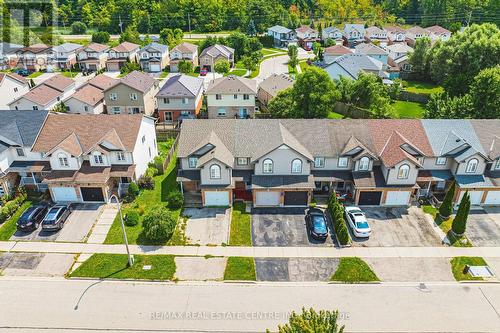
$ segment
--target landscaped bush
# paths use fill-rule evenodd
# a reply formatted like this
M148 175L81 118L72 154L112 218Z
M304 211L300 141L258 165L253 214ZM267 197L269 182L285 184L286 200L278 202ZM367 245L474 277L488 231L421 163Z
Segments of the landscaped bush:
M139 214L138 212L134 210L131 210L127 212L125 220L125 225L130 226L134 226L138 224L139 220Z
M140 191L138 186L135 182L131 182L128 188L128 195L133 199L138 195Z
M151 177L151 178L157 175L158 173L158 169L154 166L148 166L148 168L146 170L145 175Z
M164 162L164 158L160 156L156 156L151 164L157 169L157 171L158 175L162 175L164 172L163 164Z
M175 229L177 221L171 212L167 209L163 207L158 206L146 213L143 219L143 228L144 236L149 240L153 242L163 242L168 240L172 235Z
M19 188L15 197L9 201L5 202L3 206L0 209L0 223L2 223L14 214L21 205L23 204L27 197L26 190L25 192L24 188Z
M78 21L75 21L71 26L72 35L73 34L83 34L86 32L87 28L86 24L82 22Z
M154 182L153 178L147 175L144 175L140 177L138 181L138 186L143 189L153 189L154 187Z
M176 190L170 193L167 198L168 206L172 209L177 209L182 207L184 202L184 198L182 193L180 191Z
M439 214L441 218L445 220L449 218L453 212L453 199L455 195L455 182L453 182L448 190L442 203L440 207L439 208Z
M103 31L99 31L92 34L92 42L96 43L105 44L109 42L110 38L110 36L108 32Z
M350 238L346 222L344 216L344 209L338 200L335 193L333 193L330 198L328 204L328 211L332 219L334 230L340 245L348 245L350 242Z

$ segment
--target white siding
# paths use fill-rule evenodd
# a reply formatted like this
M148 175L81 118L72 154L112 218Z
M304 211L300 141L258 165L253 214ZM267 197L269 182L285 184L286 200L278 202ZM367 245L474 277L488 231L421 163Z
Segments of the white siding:
M259 159L259 160L255 165L255 169L254 173L257 175L310 175L310 165L307 159L293 150L288 147L284 145L276 149ZM263 168L262 164L264 160L268 159L272 159L274 168L272 174L263 174ZM294 159L300 159L302 162L302 173L299 174L291 172L291 164Z
M61 149L58 149L52 153L50 157L50 164L52 169L55 170L77 170L81 167L82 159L74 157L73 157L68 153ZM64 167L60 166L59 159L59 154L65 154L68 160L68 167Z
M238 94L236 99L234 98L234 94L223 94L221 100L217 100L215 94L207 95L207 105L215 107L220 106L224 106L228 107L232 106L241 107L255 107L256 95L254 94L249 94L249 100L243 100L243 94Z
M5 109L9 109L8 104L12 102L21 96L29 92L29 88L27 83L23 84L16 80L6 75L3 80L0 84L0 92L1 90L0 99L0 108ZM17 91L14 89L17 88Z
M132 155L133 159L132 163L133 162L136 166L135 177L138 178L144 174L148 166L148 163L154 159L154 157L158 155L156 138L156 134L154 120L148 117L143 117L137 138ZM143 136L145 139L144 144L142 141Z
M214 159L204 165L200 170L200 177L202 185L227 185L231 183L232 169L228 167L222 163ZM210 167L214 165L218 165L220 167L220 171L221 175L220 179L210 179Z

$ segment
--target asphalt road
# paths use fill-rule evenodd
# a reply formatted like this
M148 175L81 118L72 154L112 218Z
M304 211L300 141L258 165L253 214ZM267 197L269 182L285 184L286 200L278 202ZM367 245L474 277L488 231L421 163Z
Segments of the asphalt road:
M79 280L75 281L49 279L13 280L3 277L0 282L0 330L15 332L54 331L101 330L128 332L167 331L200 332L263 332L267 328L276 330L277 324L285 322L289 311L311 306L317 309L339 309L348 332L497 332L500 325L500 284L432 284L420 289L417 284L399 285L392 284L372 285L283 284L178 283L104 282Z

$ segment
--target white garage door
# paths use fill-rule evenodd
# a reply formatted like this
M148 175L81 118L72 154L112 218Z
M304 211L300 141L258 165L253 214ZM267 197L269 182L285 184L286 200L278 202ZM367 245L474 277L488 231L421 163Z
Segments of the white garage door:
M500 205L500 191L489 191L487 194L484 204L489 205Z
M229 206L229 192L227 191L205 191L205 206Z
M469 191L470 198L471 202L471 205L479 205L481 204L481 200L483 195L483 191ZM456 203L459 204L462 198L465 193L465 191L462 191L460 195L460 200Z
M150 67L150 71L153 72L159 72L161 71L160 66L159 64L151 64Z
M273 191L264 191L260 192L256 192L256 200L255 205L258 206L279 206L280 204L280 200L281 192Z
M75 188L69 187L53 187L52 189L53 201L58 202L73 202L78 201L76 192Z
M411 193L410 191L389 191L386 198L385 205L398 206L405 206L409 204L410 197Z

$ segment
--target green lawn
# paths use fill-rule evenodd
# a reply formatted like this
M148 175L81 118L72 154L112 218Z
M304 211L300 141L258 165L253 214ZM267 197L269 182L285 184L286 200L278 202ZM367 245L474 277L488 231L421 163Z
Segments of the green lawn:
M242 202L235 202L232 209L232 213L230 235L229 246L252 246L251 231L251 214L245 212L246 204Z
M72 72L66 71L62 71L64 72L60 72L58 73L66 77L71 78L75 78L79 73L80 72L74 71L70 71Z
M176 181L177 171L175 154L164 174L160 175L154 177L155 187L151 190L143 190L132 203L122 204L124 215L130 209L135 209L145 213L156 205L166 205L168 193L178 189L178 185ZM127 239L130 244L152 244L144 236L142 232L142 219L145 214L140 215L139 223L135 226L125 226L127 234ZM113 223L104 244L120 244L124 243L120 220L118 214ZM182 234L182 223L178 221L178 225L171 239L163 244L154 244L157 245L178 245L176 242L183 239ZM173 210L174 217L179 218L182 209Z
M249 280L254 281L256 280L255 263L253 257L228 257L227 263L224 274L224 280Z
M20 217L24 211L32 205L32 201L25 201L12 216L4 222L5 223L0 224L0 241L8 241L11 237L16 231L17 227L17 222Z
M277 53L278 52L272 49L263 48L261 51L261 52L263 56L270 55Z
M165 69L161 72L161 73L159 77L161 79L165 78L169 75L169 71Z
M435 222L446 235L450 242L451 246L458 247L471 247L473 246L469 239L466 236L466 235L460 238L456 238L451 231L452 221L453 223L453 217L443 221L438 214L438 209L429 205L425 205L421 207L425 213L430 214L433 218Z
M107 278L124 279L164 280L172 280L176 270L174 256L170 255L134 255L134 265L128 268L128 258L126 254L94 254L86 261L79 266L75 271L70 274L70 277L77 277L98 278L103 279ZM147 270L142 269L146 265L151 265L151 269Z
M424 94L430 94L444 91L443 87L437 85L432 83L427 82L411 81L404 81L404 89L409 92Z
M329 119L343 119L344 117L343 115L335 112L329 112L328 116L326 117Z
M166 157L175 140L174 138L171 138L165 141L159 141L157 142L159 154L161 156Z
M365 282L369 282L380 281L376 275L368 265L368 264L361 259L357 257L345 257L340 259L339 266L336 271L331 278L331 281L337 281L350 283Z
M31 73L28 77L27 75L27 78L35 78L41 76L43 73L44 75L44 72L39 71Z
M414 102L402 101L397 101L393 103L393 106L395 110L398 117L399 118L415 118L419 119L423 117L425 110L424 104Z
M245 69L235 68L237 69L234 69L227 74L226 73L226 77L227 75L244 76L246 74L247 70Z
M480 277L473 277L468 273L464 274L463 272L465 265L476 266L486 266L487 264L483 258L479 257L455 257L450 260L452 272L454 276L457 281L472 280L484 280Z
M307 63L306 59L305 61L300 61L299 64L300 67L302 72L304 72L310 67L312 67Z

